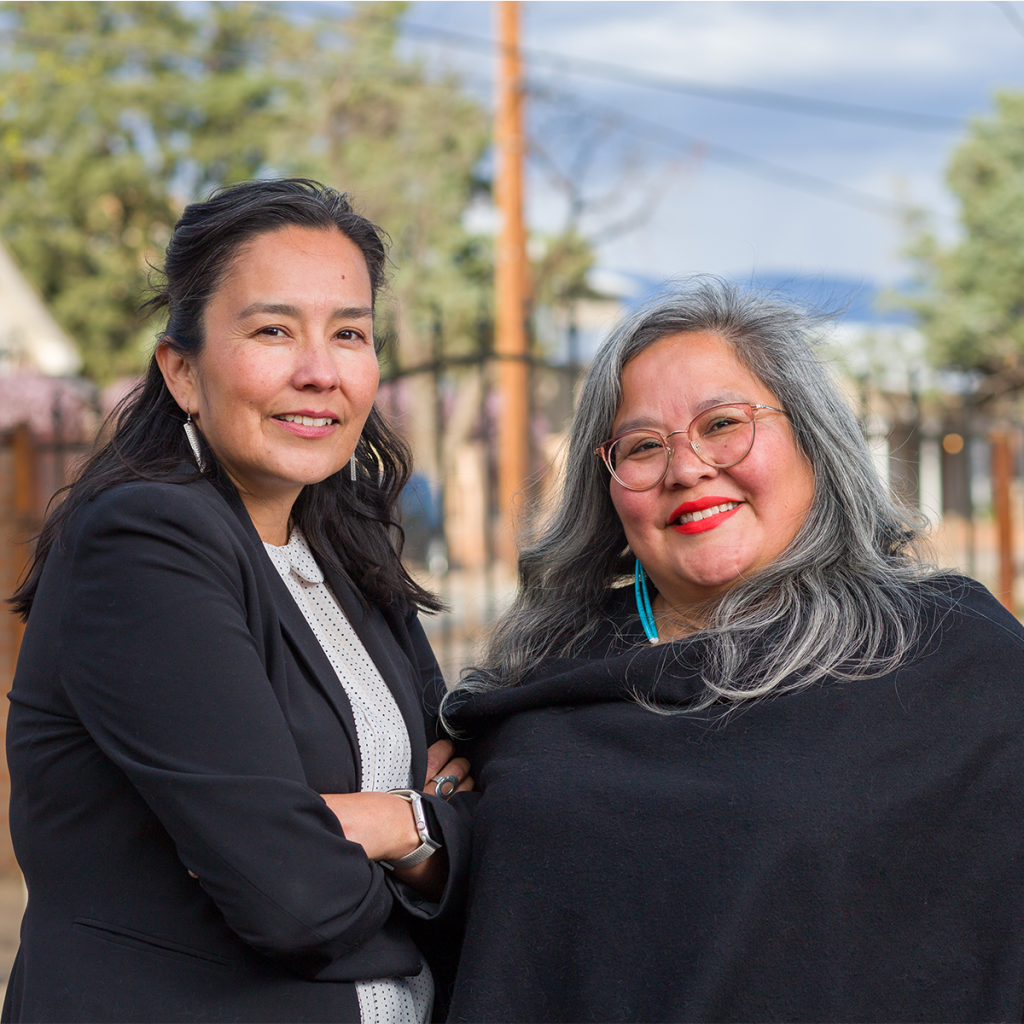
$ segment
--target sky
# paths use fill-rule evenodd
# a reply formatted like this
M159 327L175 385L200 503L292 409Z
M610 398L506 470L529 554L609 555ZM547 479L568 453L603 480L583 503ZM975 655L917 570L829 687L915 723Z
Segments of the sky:
M597 247L602 280L622 286L707 271L739 280L789 276L860 281L869 286L895 285L909 276L900 203L910 202L926 210L939 237L951 242L957 236L956 206L944 183L945 167L973 117L990 114L995 90L1024 88L1024 3L958 2L615 2L535 2L521 3L528 83L528 123L533 146L527 204L532 229L553 232L565 224L569 180L585 204L581 228ZM491 3L424 0L411 3L404 19L404 46L435 68L456 71L487 103L492 103L494 59L483 41L495 37L494 11ZM716 99L729 90L746 90L761 106ZM806 100L826 105L825 118L801 112ZM679 90L710 87L711 96ZM486 228L488 212L474 215Z

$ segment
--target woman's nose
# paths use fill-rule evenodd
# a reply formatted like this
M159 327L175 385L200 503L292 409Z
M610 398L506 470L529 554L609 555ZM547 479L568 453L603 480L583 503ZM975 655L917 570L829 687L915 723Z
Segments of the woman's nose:
M335 360L329 346L321 341L301 346L298 352L298 357L293 378L294 386L298 389L310 387L320 390L333 390L340 382L340 377Z
M666 486L692 487L701 480L716 477L719 471L717 467L711 466L699 459L687 439L683 436L673 440L677 442L672 445L668 469L664 482Z

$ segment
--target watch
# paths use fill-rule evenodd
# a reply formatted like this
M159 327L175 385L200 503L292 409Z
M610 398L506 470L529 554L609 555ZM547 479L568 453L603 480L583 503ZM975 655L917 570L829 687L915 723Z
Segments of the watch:
M410 789L392 789L387 792L399 796L411 805L415 823L421 845L404 857L391 861L382 860L378 862L385 868L391 870L410 867L420 864L441 848L441 844L430 835L421 793Z

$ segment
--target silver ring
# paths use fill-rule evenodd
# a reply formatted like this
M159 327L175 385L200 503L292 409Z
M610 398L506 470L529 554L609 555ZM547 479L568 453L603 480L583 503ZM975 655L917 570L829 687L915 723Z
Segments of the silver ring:
M460 783L459 777L455 775L447 775L434 780L435 795L443 799L448 800L457 789ZM445 786L450 786L446 791Z

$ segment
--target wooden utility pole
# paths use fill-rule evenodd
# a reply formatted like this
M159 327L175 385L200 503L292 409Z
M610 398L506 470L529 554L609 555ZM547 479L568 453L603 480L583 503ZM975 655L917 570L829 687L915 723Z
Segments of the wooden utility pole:
M522 120L522 75L519 51L519 3L515 0L498 0L497 5L499 47L498 91L494 139L497 159L495 197L500 220L496 257L496 302L495 351L498 358L497 387L499 404L497 438L498 456L498 498L502 519L499 550L507 561L515 563L515 498L521 491L529 474L529 377L526 321L527 313L528 278L523 217L523 162L525 147Z
M1012 457L1011 436L1006 429L993 430L990 436L992 463L993 510L996 523L999 574L997 596L1009 611L1014 612L1014 576L1011 499Z

